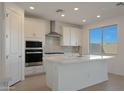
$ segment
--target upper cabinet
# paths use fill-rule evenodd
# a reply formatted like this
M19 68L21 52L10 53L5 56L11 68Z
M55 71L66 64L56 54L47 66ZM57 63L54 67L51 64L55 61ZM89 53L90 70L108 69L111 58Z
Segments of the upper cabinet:
M45 31L44 33L45 27L44 21L43 23L40 19L26 18L25 19L25 25L24 29L25 33L25 38L27 38L38 39L42 41L44 36L45 36Z
M80 33L79 29L72 27L74 28L70 28L71 38L70 43L71 41L71 46L79 46L79 31Z
M69 27L63 27L62 30L63 34L62 35L62 41L61 45L64 46L70 46L70 42L71 38L70 29Z
M24 30L25 34L24 32L25 36L25 40L35 40L42 41L44 46L45 42L45 32L49 29L47 29L49 26L49 22L46 21L41 19L31 18L25 18L25 24L24 22L25 27L24 25Z
M62 27L63 36L62 39L62 46L80 46L80 37L81 33L80 29L73 27L64 27L66 26Z

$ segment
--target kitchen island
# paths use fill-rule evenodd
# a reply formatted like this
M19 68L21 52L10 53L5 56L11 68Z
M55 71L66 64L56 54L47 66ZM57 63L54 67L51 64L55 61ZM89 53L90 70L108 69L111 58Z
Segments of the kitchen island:
M108 60L108 59L113 57L111 56L97 56L89 55L87 56L81 57L77 57L59 56L53 56L45 58L46 66L45 65L46 71L46 78L48 87L55 91L70 91L79 90L87 87L90 86L103 82L108 80L107 64L106 60Z

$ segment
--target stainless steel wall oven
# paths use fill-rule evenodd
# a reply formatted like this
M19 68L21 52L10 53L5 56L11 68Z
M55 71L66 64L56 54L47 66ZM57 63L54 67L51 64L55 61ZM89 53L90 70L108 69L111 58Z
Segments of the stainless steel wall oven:
M38 63L41 64L43 60L43 55L42 42L38 41L26 41L26 45L25 54L26 66L29 65L27 66L32 65L38 65Z

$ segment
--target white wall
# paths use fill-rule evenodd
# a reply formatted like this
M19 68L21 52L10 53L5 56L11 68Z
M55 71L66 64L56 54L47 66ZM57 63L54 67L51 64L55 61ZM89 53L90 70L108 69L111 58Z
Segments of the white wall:
M108 19L101 21L88 25L84 26L82 33L83 33L83 39L82 44L83 48L82 52L83 50L83 54L89 54L89 29L99 27L111 25L116 24L118 25L118 51L117 55L113 60L112 58L109 62L109 67L108 69L110 73L118 74L120 75L124 75L124 16L119 16L117 17L113 17L115 18Z

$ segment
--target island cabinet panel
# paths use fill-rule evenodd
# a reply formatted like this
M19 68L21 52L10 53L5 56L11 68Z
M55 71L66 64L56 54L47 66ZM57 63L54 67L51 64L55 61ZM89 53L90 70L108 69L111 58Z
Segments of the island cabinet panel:
M61 91L68 90L79 90L84 87L88 85L87 84L89 81L89 69L87 66L87 63L82 64L78 63L80 64L76 64L68 65L70 64L60 66L58 70L59 74L58 72L59 80L59 85L58 90L63 90ZM87 70L83 70L82 68L86 68L87 67Z
M101 62L100 62L97 60L90 62L89 67L89 78L90 76L89 80L90 84L95 84L96 83L97 85L97 82L101 82L100 81L105 79L106 81L108 79L108 75L107 72L108 74L107 69L107 62L106 64L105 60L101 60Z
M79 58L71 60L71 57L70 59L66 59L60 62L61 61L56 60L56 61L52 58L48 60L46 60L46 76L47 84L52 90L65 91L71 91L78 90L94 85L102 82L108 80L107 65L107 64L106 60L96 59L98 60L88 60L90 59L83 57L85 58L80 58L80 61Z

